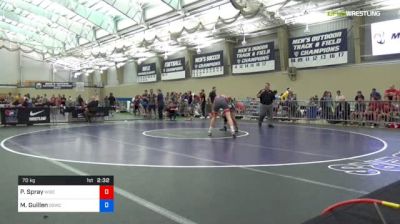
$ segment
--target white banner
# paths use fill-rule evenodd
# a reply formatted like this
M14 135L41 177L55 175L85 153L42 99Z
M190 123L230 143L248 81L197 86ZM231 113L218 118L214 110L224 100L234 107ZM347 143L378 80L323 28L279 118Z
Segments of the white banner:
M143 76L137 76L137 83L155 82L157 81L157 75L147 75Z
M100 212L100 199L73 199L75 200L67 199L24 199L18 201L18 212L42 212L40 213L49 212Z
M170 80L181 79L185 79L185 71L177 71L179 72L175 72L163 73L161 75L161 80Z
M295 59L291 61L289 65L292 67L302 68L309 67L315 67L325 65L331 65L347 63L348 61L348 52L346 51L344 52L339 52L327 54L318 55L302 57L295 58Z
M252 73L266 71L275 70L275 60L269 60L271 61L267 61L252 63L236 65L233 65L233 73Z
M216 67L201 69L193 69L192 72L192 77L195 78L203 77L216 76L223 75L224 73L224 66L218 66L220 67Z
M371 30L372 52L373 55L380 55L395 54L400 53L400 18L395 20L385 21L371 24Z

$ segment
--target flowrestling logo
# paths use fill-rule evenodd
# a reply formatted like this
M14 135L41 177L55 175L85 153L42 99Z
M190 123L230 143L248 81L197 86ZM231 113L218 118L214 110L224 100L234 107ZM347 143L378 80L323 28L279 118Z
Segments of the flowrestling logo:
M381 12L377 10L359 10L355 11L337 10L331 10L326 12L328 16L339 17L348 17L346 16L354 17L358 17L369 16L367 17L374 16L380 16L381 14Z
M372 160L363 161L359 162L355 162L344 164L337 164L329 165L328 168L332 170L343 172L349 174L355 175L370 176L382 174L380 173L384 171L391 172L400 172L400 151L389 156L382 157Z

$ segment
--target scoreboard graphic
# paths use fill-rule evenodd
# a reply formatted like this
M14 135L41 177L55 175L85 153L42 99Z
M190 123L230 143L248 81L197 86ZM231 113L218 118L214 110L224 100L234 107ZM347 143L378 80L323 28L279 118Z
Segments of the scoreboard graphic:
M113 176L18 176L18 212L91 212L110 213L114 212L114 180Z

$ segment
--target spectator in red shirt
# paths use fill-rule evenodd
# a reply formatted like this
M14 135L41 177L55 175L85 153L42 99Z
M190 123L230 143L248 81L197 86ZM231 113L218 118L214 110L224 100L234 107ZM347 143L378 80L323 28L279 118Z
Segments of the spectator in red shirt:
M372 97L370 102L365 113L365 116L367 121L372 121L372 126L376 125L376 122L378 118L378 114L380 113L381 109L380 102L374 97Z
M390 89L385 90L384 94L385 98L387 96L389 101L396 100L396 96L398 91L396 90L395 85L393 85L388 88Z
M55 106L56 104L56 98L54 94L53 94L51 98L50 99L50 104L51 106Z
M171 100L168 103L167 108L168 116L170 119L171 120L176 120L177 115L178 107L175 101Z
M381 104L381 110L379 114L378 115L378 121L383 121L388 122L390 117L394 111L395 109L394 105L392 103L389 99L389 96L386 95L384 98L384 100Z

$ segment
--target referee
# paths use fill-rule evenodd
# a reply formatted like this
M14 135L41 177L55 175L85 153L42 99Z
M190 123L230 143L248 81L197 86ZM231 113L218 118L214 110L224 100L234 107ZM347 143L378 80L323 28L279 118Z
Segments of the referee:
M275 98L275 95L273 91L271 91L270 87L270 83L267 82L264 89L260 90L257 95L257 98L260 98L260 115L258 123L258 126L261 127L263 121L266 115L267 115L267 121L269 129L275 127L270 123L272 123L273 113L273 102Z

